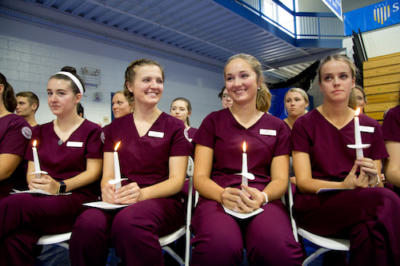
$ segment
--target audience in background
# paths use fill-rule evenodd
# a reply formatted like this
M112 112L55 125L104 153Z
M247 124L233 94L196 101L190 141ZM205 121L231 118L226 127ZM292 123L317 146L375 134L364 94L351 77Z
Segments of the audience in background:
M31 92L27 91L25 92L20 92L16 94L17 101L17 105L16 110L17 115L24 117L26 121L30 124L31 128L39 124L35 121L35 114L37 111L39 107L39 100L36 94L35 94Z
M221 91L218 95L218 96L221 100L221 102L223 109L231 107L233 103L232 100L232 99L227 92L226 87L225 89L225 85L221 90Z
M124 91L120 90L122 91L117 91L114 95L112 99L112 111L115 118L119 118L131 113L133 113L134 109L134 99L133 97L129 97L127 98L124 93Z
M364 113L364 108L367 102L367 98L364 89L359 85L355 85L354 90L356 99L357 107L359 107L362 113Z

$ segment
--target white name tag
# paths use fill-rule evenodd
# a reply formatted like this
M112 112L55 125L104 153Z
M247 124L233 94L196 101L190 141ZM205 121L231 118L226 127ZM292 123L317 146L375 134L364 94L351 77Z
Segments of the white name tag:
M83 142L68 141L66 145L68 147L83 147Z
M262 129L260 129L260 135L275 136L276 136L276 130Z
M363 132L370 133L374 133L374 127L366 126L360 126L360 131Z
M164 133L163 132L149 131L148 136L151 137L162 138L164 137Z

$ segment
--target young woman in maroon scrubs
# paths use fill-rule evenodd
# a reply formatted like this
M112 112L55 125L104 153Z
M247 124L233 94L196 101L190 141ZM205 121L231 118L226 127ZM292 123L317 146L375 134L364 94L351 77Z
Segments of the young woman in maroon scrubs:
M292 132L293 151L292 155L299 193L295 195L294 211L295 217L299 226L313 233L325 236L341 237L350 238L350 265L400 265L400 228L397 224L400 220L400 200L394 192L384 188L379 179L381 159L388 157L384 144L380 127L378 122L364 115L359 115L360 124L363 128L361 135L363 143L367 143L372 146L363 150L364 158L356 159L356 151L346 146L355 143L354 130L354 121L355 111L348 107L350 93L355 84L355 66L348 57L341 55L335 55L327 57L322 63L319 70L319 79L320 89L324 96L324 103L316 109L299 118L294 125ZM348 189L341 191L333 191L316 194L319 190L326 189Z
M122 91L117 91L114 95L112 101L112 111L114 115L115 118L119 118L131 113L133 113L134 105L133 97L132 99L125 98L124 91L120 90Z
M252 55L238 54L229 59L224 70L225 83L228 93L233 100L232 107L212 113L206 117L193 140L196 144L194 181L196 189L201 195L192 220L194 231L192 265L239 265L243 259L243 249L247 249L247 258L251 265L301 265L302 257L300 244L295 241L287 211L280 199L287 189L289 162L289 150L288 133L283 121L266 113L270 107L271 95L264 83L261 65ZM249 186L242 185L242 176L234 174L242 171L242 145L245 140L247 145L248 171L256 176L254 180L249 180ZM261 207L264 211L255 216L242 221L224 212L222 205L229 209L242 213L249 213Z
M387 150L390 156L385 160L384 169L387 181L395 186L395 192L400 195L400 101L399 105L389 110L385 116L383 126L382 125L383 136Z
M128 115L114 120L105 130L104 159L102 184L102 198L104 202L116 204L132 204L122 210L108 211L97 209L88 209L79 217L72 231L72 236L70 242L70 257L73 265L106 265L108 249L111 244L115 247L117 254L125 265L163 265L162 251L158 238L177 230L183 223L183 210L179 194L184 182L190 145L184 136L184 124L180 121L158 109L157 104L160 100L163 92L164 74L162 68L157 62L146 59L141 59L133 62L129 65L125 73L125 90L134 95L135 101L135 111L132 115ZM122 187L117 189L107 181L114 179L114 146L121 141L118 151L121 172L122 176L129 179L122 182Z
M102 155L101 128L95 124L78 116L76 106L83 94L83 85L76 75L66 72L59 72L51 77L47 85L48 103L51 110L57 118L52 122L35 127L30 145L27 150L25 159L29 160L26 178L30 189L41 189L56 196L49 196L30 194L16 194L2 200L0 204L0 265L33 265L35 255L34 248L37 241L43 234L50 234L66 232L70 231L76 219L84 210L82 203L95 200L98 195L98 186L93 183L99 179L101 171ZM41 169L49 174L43 174L38 178L31 174L35 171L32 152L32 141L37 139L37 148ZM71 195L56 195L64 192L71 192Z
M26 187L26 180L24 176L26 173L26 167L24 168L21 163L24 157L26 149L32 134L31 128L25 119L17 115L13 114L17 104L13 89L7 81L5 76L0 73L0 200L8 196L14 187L15 188L20 189Z
M189 142L193 142L192 141L198 129L194 128L190 126L189 117L192 113L192 109L190 101L185 98L181 97L177 97L179 98L174 99L171 105L170 111L170 115L175 117L182 121L183 121L184 124L186 129L187 134L185 134L185 135ZM194 146L193 144L192 157L194 154Z

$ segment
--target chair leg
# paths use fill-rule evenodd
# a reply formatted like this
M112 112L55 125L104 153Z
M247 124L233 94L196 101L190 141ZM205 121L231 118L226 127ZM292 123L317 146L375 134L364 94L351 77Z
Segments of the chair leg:
M167 253L171 255L171 257L175 259L181 266L184 266L185 264L185 263L171 248L167 246L161 248L167 252Z
M314 260L320 255L330 250L331 249L321 248L317 250L305 260L304 259L303 266L306 266Z

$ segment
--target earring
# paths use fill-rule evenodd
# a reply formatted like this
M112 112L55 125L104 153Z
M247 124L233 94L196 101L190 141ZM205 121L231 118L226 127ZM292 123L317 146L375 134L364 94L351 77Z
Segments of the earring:
M130 112L133 113L133 109L131 109Z
M260 91L260 89L262 88L258 87L258 91Z

